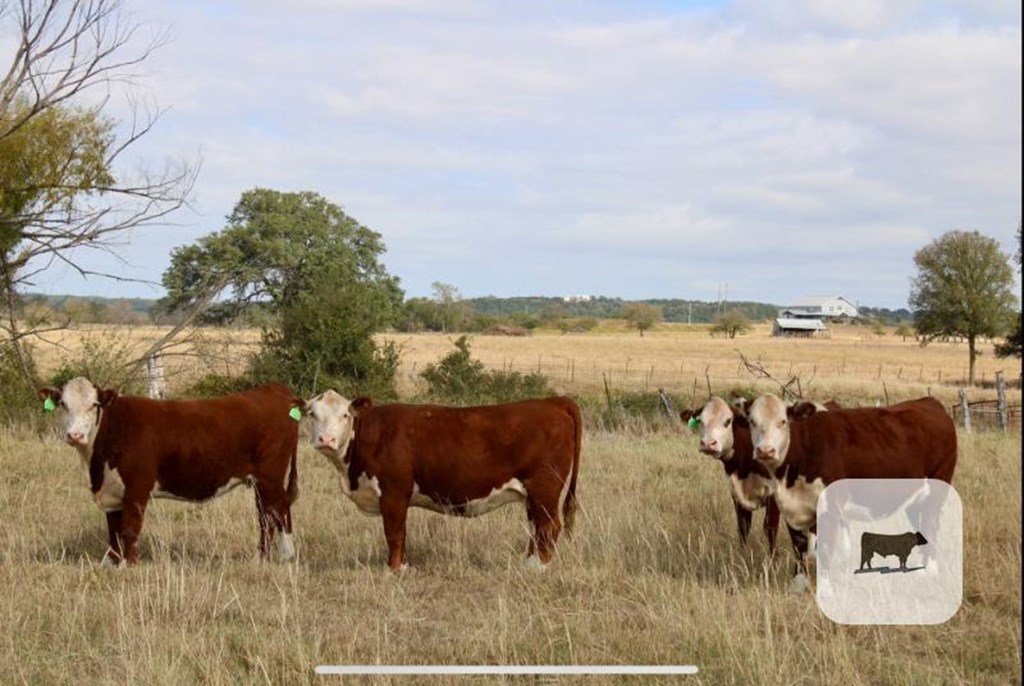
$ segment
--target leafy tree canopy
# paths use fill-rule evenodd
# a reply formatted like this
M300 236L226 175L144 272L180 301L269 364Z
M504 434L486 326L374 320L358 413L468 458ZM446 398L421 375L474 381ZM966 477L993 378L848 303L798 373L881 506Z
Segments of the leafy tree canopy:
M998 242L977 232L956 230L948 232L917 252L914 259L919 273L913 278L909 302L914 311L916 328L926 341L939 336L961 336L967 339L969 350L969 384L974 381L974 364L977 356L976 341L979 337L992 337L1004 333L1010 325L1017 306L1017 299L1013 289L1013 276L1008 257L1000 251Z
M258 377L279 379L303 390L334 386L340 390L392 395L391 381L397 368L397 349L377 346L371 336L387 326L402 305L403 294L397 278L389 275L378 259L385 249L379 234L362 225L338 207L314 192L288 193L259 188L245 192L221 231L206 235L195 244L177 249L162 280L168 294L160 303L167 312L194 307L217 292L221 297L206 320L229 321L255 305L272 315L263 332L264 349L254 361L252 372Z
M222 294L208 319L229 321L255 303L262 303L277 313L307 297L317 285L338 279L361 286L381 308L376 315L378 325L383 326L402 302L402 292L397 278L389 275L378 259L385 249L380 235L349 216L339 207L314 192L289 193L257 188L244 193L232 212L224 229L204 236L194 244L174 249L170 266L162 277L167 296L160 301L161 308L169 312L194 306L214 291Z

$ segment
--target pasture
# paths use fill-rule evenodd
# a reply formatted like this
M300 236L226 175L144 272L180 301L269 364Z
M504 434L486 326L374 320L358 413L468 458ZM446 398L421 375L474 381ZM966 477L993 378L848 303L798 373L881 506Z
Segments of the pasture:
M205 506L155 500L147 512L137 568L113 569L97 565L107 540L103 518L90 501L75 453L52 432L0 428L0 513L5 524L0 539L4 660L0 670L2 683L331 683L339 678L314 676L314 664L435 663L480 664L698 664L692 683L999 684L1021 680L1021 434L962 434L956 485L964 504L964 603L952 621L931 627L850 627L833 624L818 611L811 596L786 592L792 557L787 543L769 557L757 516L748 548L739 547L732 507L719 464L697 453L696 438L681 430L586 432L578 492L580 503L574 539L561 538L552 566L541 575L521 567L529 535L521 507L508 507L469 521L413 509L409 516L409 570L397 577L386 571L386 552L380 520L366 517L340 495L336 472L300 438L300 496L294 508L298 561L292 565L256 561L257 527L252 493L243 487ZM822 341L777 341L762 334L727 341L680 328L650 332L644 337L616 330L582 336L542 334L524 340L475 336L472 352L490 366L532 371L549 363L566 376L551 375L555 387L568 392L598 391L609 374L615 388L659 387L685 396L698 379L697 398L704 399L706 375L718 389L754 385L749 374L736 368L736 350L766 362L783 377L791 364L806 380L817 365L809 395L871 403L887 389L892 401L931 392L951 402L967 351L953 344L926 347L868 333ZM403 344L403 392L415 391L417 369L450 350L449 336L395 336ZM179 386L203 364L228 364L247 341L225 333L220 356L182 357L171 383ZM378 679L371 683L466 683L463 677ZM985 356L979 364L989 374L1019 365ZM636 678L587 678L586 683L639 682ZM58 364L61 352L40 353L44 366ZM534 683L528 678L505 678L496 683Z

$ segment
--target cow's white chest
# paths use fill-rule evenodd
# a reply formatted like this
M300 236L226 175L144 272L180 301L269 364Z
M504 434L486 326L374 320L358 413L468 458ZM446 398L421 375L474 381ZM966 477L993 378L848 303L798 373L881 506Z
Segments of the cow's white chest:
M739 477L735 472L729 476L733 500L749 511L756 510L764 506L765 502L773 495L775 489L773 480L769 478L753 473L744 478Z
M439 503L421 493L418 484L414 484L414 490L410 505L445 514L457 514L468 517L475 517L489 512L506 505L526 501L526 489L524 484L518 479L513 478L500 486L496 487L486 496L468 501L462 504Z
M368 476L365 472L358 475L356 489L351 489L347 474L343 474L341 480L342 491L357 507L360 511L367 515L380 515L380 506L379 501L381 494L378 478Z
M784 479L779 481L776 488L775 495L782 516L788 525L796 529L806 531L811 529L816 519L816 509L818 497L825 488L824 482L819 477L810 482L800 475L791 486L787 486Z
M99 489L94 494L94 500L99 509L106 513L115 512L121 510L126 486L116 468L112 468L105 462L103 468L103 479Z

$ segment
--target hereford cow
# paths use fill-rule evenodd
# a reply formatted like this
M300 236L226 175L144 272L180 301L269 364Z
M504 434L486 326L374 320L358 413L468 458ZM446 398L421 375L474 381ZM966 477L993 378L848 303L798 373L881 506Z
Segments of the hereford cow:
M391 569L398 571L404 564L407 509L411 506L459 516L476 516L513 502L525 502L528 519L535 526L526 562L542 567L548 563L562 525L570 533L576 504L575 490L581 450L582 422L578 406L568 398L533 400L490 406L456 408L433 405L393 404L374 406L368 397L350 401L330 390L306 402L307 413L312 419L311 443L340 471L342 490L364 514L382 516Z
M281 533L279 542L282 559L294 557L290 507L297 497L296 451L299 413L289 414L302 403L286 385L274 384L218 398L199 400L161 400L119 395L116 390L100 389L83 377L69 380L61 389L43 388L37 392L48 408L60 407L66 441L78 451L96 504L107 516L110 549L104 560L134 564L137 560L137 544L146 507L151 497L205 502L244 483L255 487L260 529L260 553L266 559L275 530Z
M775 496L787 525L811 534L815 533L817 498L827 485L841 479L860 478L915 479L932 478L951 483L957 460L957 440L955 426L942 404L929 397L880 408L863 408L821 412L811 403L788 404L771 394L758 397L747 409L755 458L769 469L776 481ZM798 575L806 572L806 560L802 560Z
M907 571L906 563L910 553L914 547L929 543L920 532L908 532L901 534L891 535L863 532L861 538L861 558L859 570L871 570L871 559L876 553L882 557L895 556L900 560L900 570Z
M773 498L774 484L770 473L754 459L749 428L744 417L735 415L731 405L719 397L712 397L703 407L693 410L684 410L679 414L683 422L700 431L700 452L721 462L730 485L730 492L734 506L741 543L746 543L751 527L753 512L764 507L766 511L763 526L770 550L775 550L780 512Z

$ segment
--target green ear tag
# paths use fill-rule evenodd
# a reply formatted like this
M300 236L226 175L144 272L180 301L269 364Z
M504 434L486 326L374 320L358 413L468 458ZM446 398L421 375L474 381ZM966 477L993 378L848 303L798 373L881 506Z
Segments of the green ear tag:
M289 412L289 416L296 421L301 421L302 414L301 410L297 407L293 407Z
M57 408L51 397L46 397L43 403L43 407L44 411L48 412L52 412Z
M700 419L697 417L691 417L688 422L688 425L691 430L696 430L700 423Z

